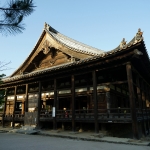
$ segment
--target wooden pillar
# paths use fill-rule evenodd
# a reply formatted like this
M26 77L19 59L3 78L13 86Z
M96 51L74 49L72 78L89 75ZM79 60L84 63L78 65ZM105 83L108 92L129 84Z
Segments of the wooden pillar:
M150 125L149 121L150 113L149 115L150 110L149 112L149 106L147 109L147 119L148 125L149 135L150 133ZM150 101L150 96L147 84L146 86L147 98L148 101ZM146 105L146 107L147 107L147 106Z
M16 105L17 97L16 93L17 95L17 86L15 86L14 97L14 103L13 108L13 112L12 125L13 129L15 125L15 111Z
M58 80L54 79L54 103L53 107L55 107L55 117L53 117L53 130L56 130L57 128L56 116L57 108L56 109L57 105L57 97L58 97L57 93L58 95L57 90L57 81Z
M147 88L146 83L144 83L145 95L145 103L146 117L147 118L146 123L147 133L148 135L150 131L149 130L149 120L148 113L147 104L146 100L148 100L148 92Z
M132 72L131 65L132 64L128 63L126 65L127 76L128 84L129 92L130 106L132 120L132 124L133 138L138 139L139 139L138 126L137 118L136 113L135 99L134 90L133 83Z
M4 127L4 119L6 111L7 103L7 89L5 89L4 102L5 100L4 106L2 118L2 127Z
M99 133L98 117L98 106L97 93L97 84L96 71L94 71L92 72L93 80L93 91L94 105L94 116L95 120L94 118L95 124L95 133Z
M26 112L28 112L28 93L29 89L28 88L28 84L26 84L25 98L24 105L25 105L24 108L25 109L24 112L24 126L26 122L26 120L25 122L26 118Z
M140 86L139 77L136 78L137 92L138 100L139 106L140 111L142 108L142 96Z
M110 97L110 91L108 91L106 92L106 96L107 108L107 113L110 113L110 108L111 104Z
M142 113L142 123L141 121L142 127L142 133L145 137L146 136L146 132L144 124L144 118L143 114L142 101L142 92L141 91L140 80L138 76L136 80L137 88L137 93L139 105L140 112Z
M87 113L89 113L90 105L91 100L90 97L91 96L90 93L90 87L89 78L88 74L86 78L87 86Z
M146 112L146 105L145 98L146 100L145 96L146 97L144 89L144 83L142 78L141 80L141 86L142 100L142 106L143 118L144 118L143 122L145 131L145 135L147 135L146 131L147 133L146 129L147 130L146 120L145 122Z
M41 81L39 81L39 85L38 98L38 104L37 113L36 124L39 129L40 126L40 119L41 105L41 96L42 88Z
M71 93L72 107L72 132L75 132L75 78L73 74L71 77L71 87L72 85L71 89Z
M148 113L148 117L149 129L149 135L150 133L150 118L149 120L150 116L150 96L149 89L150 91L149 86L150 85L147 85L147 89L148 97L149 104Z
M25 101L22 101L22 110L21 114L24 115L24 110L25 112L24 108L24 105Z
M26 84L26 88L25 99L25 112L28 112L28 84Z
M59 98L57 94L57 100L56 105L56 109L59 110Z

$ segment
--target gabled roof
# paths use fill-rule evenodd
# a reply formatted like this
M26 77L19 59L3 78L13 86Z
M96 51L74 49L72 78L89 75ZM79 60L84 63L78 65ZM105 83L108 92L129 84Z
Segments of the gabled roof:
M20 67L16 70L14 72L10 77L12 77L16 75L19 71L22 71L22 67L23 68L25 64L27 64L29 60L33 55L33 54L37 52L36 51L38 47L43 39L45 35L46 34L47 34L55 41L59 44L62 45L71 51L73 51L69 53L78 53L78 55L78 57L79 55L81 60L81 56L79 54L80 54L84 55L83 59L87 58L100 55L101 54L105 52L103 51L98 49L87 45L72 39L60 33L53 28L49 26L49 25L45 23L43 32L42 33L37 43L34 48L31 52L30 54Z
M107 57L112 55L117 54L121 52L125 51L129 48L133 46L135 46L139 44L140 43L144 46L144 50L140 53L143 53L144 51L145 58L148 60L145 60L149 63L150 62L149 59L145 46L143 39L142 33L140 29L139 29L135 37L127 44L125 40L126 39L123 39L118 47L110 51L101 53L99 55L84 59L79 61L71 62L64 64L47 68L40 70L31 72L31 73L19 75L12 77L5 78L3 81L5 82L9 82L17 80L24 79L30 77L31 77L42 74L55 71L56 70L62 69L64 68L68 68L72 66L76 66L82 64L88 63L93 61L95 60L99 60L99 59ZM139 53L141 52L137 50L138 54Z
M77 52L88 54L94 56L98 55L104 52L104 51L101 50L87 45L72 39L60 33L56 30L47 24L45 22L45 27L44 29L56 40L60 43L66 46L70 49Z
M32 51L28 57L24 62L11 76L4 79L5 82L13 81L14 80L23 79L28 77L35 76L39 74L44 74L42 73L50 72L54 70L58 70L63 68L67 68L71 66L82 64L86 62L88 62L99 59L107 57L107 56L115 54L125 50L130 47L132 47L132 46L142 42L144 43L141 30L139 29L135 37L128 43L126 43L125 39L122 40L118 47L112 50L105 52L101 50L94 48L67 37L57 31L53 28L49 26L49 25L45 23L44 29L37 43ZM19 71L28 61L35 52L37 48L42 40L46 33L56 41L62 45L75 52L80 53L89 54L90 57L85 58L78 61L72 62L70 62L56 66L54 66L47 68L30 72L31 73L16 75L14 74ZM147 52L145 51L147 59L148 60L149 58Z

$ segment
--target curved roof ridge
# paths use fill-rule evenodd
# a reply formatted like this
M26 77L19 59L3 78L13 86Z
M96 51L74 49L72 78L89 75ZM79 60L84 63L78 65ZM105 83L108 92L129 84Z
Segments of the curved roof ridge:
M98 55L102 53L104 53L104 51L97 48L95 48L93 47L78 41L71 38L59 32L47 24L45 26L46 31L48 31L48 33L60 43L75 51L88 54L94 55Z

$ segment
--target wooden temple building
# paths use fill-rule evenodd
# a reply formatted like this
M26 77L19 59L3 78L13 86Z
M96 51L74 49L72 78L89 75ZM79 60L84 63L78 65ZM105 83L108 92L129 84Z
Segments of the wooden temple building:
M143 39L142 33L140 28L132 40L127 44L124 38L117 48L106 52L81 43L70 38L60 33L50 26L45 23L44 29L37 43L28 57L18 69L10 76L3 79L3 83L0 86L0 90L5 90L5 104L4 111L2 115L2 125L4 126L10 122L13 128L17 122L23 125L33 125L40 128L48 127L52 129L64 128L74 132L82 128L86 130L92 130L96 133L102 130L111 131L116 130L116 132L131 132L134 138L139 138L148 135L150 132L150 111L149 107L150 103L150 61Z

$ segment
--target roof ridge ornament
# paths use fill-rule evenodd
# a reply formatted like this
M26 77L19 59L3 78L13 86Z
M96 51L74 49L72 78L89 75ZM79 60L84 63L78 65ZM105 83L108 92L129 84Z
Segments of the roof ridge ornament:
M124 37L120 44L120 49L125 49L127 47L126 42Z
M143 31L142 33L140 28L139 28L137 33L136 34L135 39L135 43L137 43L139 41L143 40L143 35L142 37L143 33Z
M51 27L50 25L45 22L44 26L44 30L45 29L49 31Z

